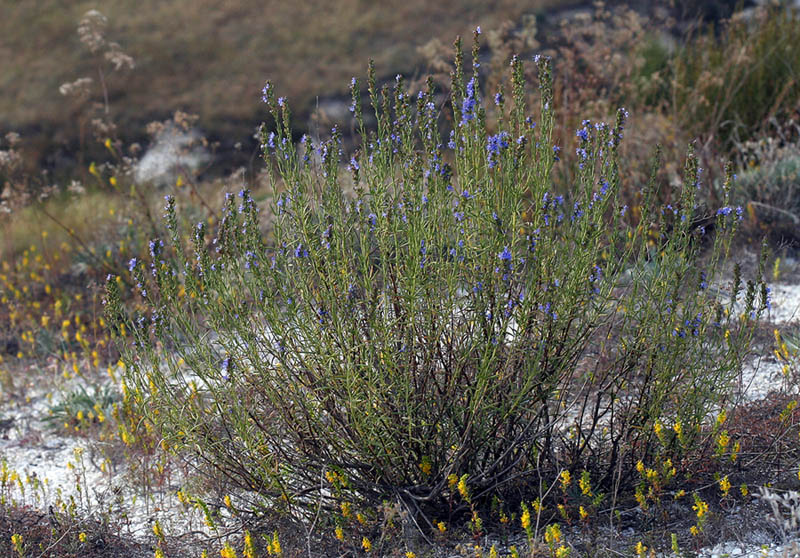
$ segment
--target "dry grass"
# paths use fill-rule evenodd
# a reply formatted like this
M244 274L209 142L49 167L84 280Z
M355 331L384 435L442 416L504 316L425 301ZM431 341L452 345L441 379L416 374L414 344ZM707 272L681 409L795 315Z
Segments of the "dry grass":
M52 253L64 249L60 246L65 242L71 245L72 241L69 231L72 231L72 236L90 241L97 240L102 236L99 232L122 219L118 210L118 200L110 194L99 192L94 192L78 198L66 199L57 198L42 204L35 204L21 209L14 216L0 218L0 261L12 262L14 258L33 245L37 245L46 252Z
M265 79L272 79L280 93L289 97L295 113L308 114L318 96L345 93L351 76L364 74L367 60L375 57L377 67L387 75L413 71L421 61L415 49L432 38L468 34L477 23L491 29L506 19L518 20L522 13L536 13L557 6L575 4L576 0L501 0L489 4L475 0L465 0L458 3L411 0L374 3L361 0L341 0L334 5L321 0L288 3L275 0L256 3L234 0L222 3L205 0L173 2L110 0L100 7L109 20L107 37L119 43L137 62L136 70L121 72L108 79L112 116L125 132L143 137L144 124L180 108L202 115L204 128L232 143L249 139L241 133L265 118L259 93ZM78 102L66 101L58 92L59 85L82 76L97 77L94 60L75 34L76 25L86 11L97 6L95 2L79 1L66 4L52 0L33 3L0 0L1 58L5 61L0 78L0 128L24 131L29 158L38 161L66 142L76 146L76 119L83 107Z

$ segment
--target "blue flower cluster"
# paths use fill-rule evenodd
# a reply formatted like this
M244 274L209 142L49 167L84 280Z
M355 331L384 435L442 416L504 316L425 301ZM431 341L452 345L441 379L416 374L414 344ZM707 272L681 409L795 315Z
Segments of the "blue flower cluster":
M462 114L461 125L463 125L475 118L475 109L479 102L475 88L476 85L475 80L475 76L467 83L466 90L466 94L462 102L461 110Z
M509 147L509 135L507 131L502 131L497 134L490 136L487 140L487 144L486 148L487 152L487 159L489 168L495 168L499 160L499 158L502 152Z

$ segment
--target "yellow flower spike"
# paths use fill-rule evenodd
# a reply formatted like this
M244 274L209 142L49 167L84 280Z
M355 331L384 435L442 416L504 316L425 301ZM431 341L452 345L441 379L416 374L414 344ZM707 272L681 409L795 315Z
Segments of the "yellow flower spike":
M736 462L738 455L741 449L741 445L739 441L737 440L734 444L733 450L732 450L730 458L731 462L734 463Z
M740 487L740 492L743 497L747 497L749 493L749 489L747 485L743 483Z
M489 558L498 558L498 552L495 545L493 544L490 549L489 556Z
M372 544L370 541L367 537L363 537L362 540L361 546L364 550L366 552L370 552L372 549Z
M545 532L545 541L549 544L560 543L562 535L559 523L555 523L547 526Z
M718 448L718 452L721 453L725 451L730 442L730 438L727 430L723 430L719 435L717 441Z
M436 523L436 526L440 533L445 533L447 529L446 524L442 521L440 521Z
M450 474L448 477L448 485L451 490L458 484L458 476L455 474Z
M582 520L586 520L588 516L588 512L585 510L584 506L581 505L579 508L579 515L581 519Z
M562 490L566 490L569 485L570 485L571 481L571 475L569 471L565 470L561 472L560 476L560 480L562 488Z
M644 557L647 550L647 546L646 546L640 541L636 543L635 551L638 557L642 558Z
M417 558L415 553L412 551L407 551L405 554L405 558Z
M570 550L567 546L561 545L560 547L556 549L555 556L555 558L566 558L570 555Z
M221 558L237 558L236 552L230 544L230 543L226 542L224 546L220 551Z
M427 476L431 473L432 468L432 464L429 457L424 456L420 462L419 467L423 474Z
M344 540L344 535L343 530L341 526L337 526L335 529L335 536L337 540L342 541Z
M157 548L155 551L154 558L166 558L161 548ZM207 556L204 551L203 557L204 556L208 557Z
M100 175L97 169L95 162L91 162L88 170L90 174L94 176L99 178L101 176Z
M701 499L695 494L695 503L692 507L693 510L695 510L697 518L702 519L708 514L709 508L707 503Z
M20 534L14 533L11 538L11 541L14 548L20 557L24 557L23 538Z
M579 482L579 487L581 490L582 495L592 497L592 492L590 480L590 475L588 471L584 470L581 475L581 477L578 482Z
M719 481L720 489L722 491L723 497L727 497L731 488L731 484L727 475Z
M163 540L164 538L164 533L162 529L158 520L156 520L153 525L152 529L154 534L159 540Z
M113 176L109 178L109 182L112 186L116 187L117 183L117 178Z
M522 528L527 531L531 528L531 516L530 511L523 501L522 506L523 511L520 519Z
M464 500L468 502L470 501L470 496L467 484L468 474L463 474L458 482L457 488L459 493Z
M224 498L224 503L226 507L230 509L232 508L232 504L231 500L230 495L226 495Z
M282 550L279 539L277 530L273 534L272 540L270 546L272 553L276 556L280 557L282 554Z

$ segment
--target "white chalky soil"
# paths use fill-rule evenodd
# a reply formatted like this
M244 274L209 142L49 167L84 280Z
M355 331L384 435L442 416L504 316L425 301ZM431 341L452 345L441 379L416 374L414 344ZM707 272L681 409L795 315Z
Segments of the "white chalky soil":
M44 486L36 491L26 484L24 497L16 490L13 497L30 505L43 509L61 500L75 499L80 509L106 513L110 509L111 516L123 520L124 532L143 541L152 536L152 523L157 517L168 532L208 531L198 513L185 513L175 494L178 487L173 484L146 495L137 492L126 477L124 467L102 472L99 465L103 458L91 447L96 441L62 435L58 430L50 430L40 420L47 415L52 403L40 387L28 386L26 400L9 400L0 409L0 439L0 457L11 471L16 471L22 480L35 476ZM729 542L701 550L699 555L704 558L761 558L780 558L800 555L800 537L781 545L770 543L769 533L751 533L750 538L743 536L744 542ZM752 401L763 399L773 392L787 389L782 364L771 353L752 356L745 365L742 375L742 397ZM800 284L772 284L772 308L764 318L783 331L800 325ZM76 451L83 451L82 465ZM57 401L59 395L53 394L53 400Z

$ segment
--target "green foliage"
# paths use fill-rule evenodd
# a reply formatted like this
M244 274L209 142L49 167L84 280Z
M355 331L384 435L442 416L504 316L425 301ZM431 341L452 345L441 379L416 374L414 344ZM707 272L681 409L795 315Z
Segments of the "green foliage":
M290 111L268 83L264 91L278 131L263 138L266 159L276 168L286 190L275 197L273 237L261 237L257 206L246 189L228 199L211 241L204 221L196 225L192 251L182 245L174 198L168 198L165 215L172 242L152 241L150 262L132 260L129 267L148 310L143 314L122 307L117 281L108 280L107 319L115 332L123 322L133 338L120 343L125 355L127 404L143 417L140 427L161 437L177 451L194 453L233 483L260 496L262 506L311 517L320 509L368 512L390 500L440 517L450 509L473 512L493 499L534 492L531 479L557 478L562 471L590 471L595 498L636 474L635 463L661 455L688 469L693 449L709 442L700 434L713 409L725 402L747 352L754 324L767 300L764 282L736 280L728 299L719 301L711 288L742 213L726 205L716 213L713 247L702 263L697 259L695 217L698 168L690 151L684 184L670 207L656 207L658 184L654 178L642 191L643 207L634 216L619 198L618 150L627 113L621 108L614 125L584 123L578 134L579 163L570 192L554 192L550 175L560 152L552 143L553 103L550 61L537 56L541 105L536 125L526 112L522 61L513 59L510 100L499 99L498 132L488 132L479 82L465 79L459 41L451 98L453 133L445 148L432 87L412 97L401 79L379 90L371 67L367 86L378 125L375 134L364 131L358 81L353 83L355 124L362 140L344 177L338 133L316 146L319 162L299 156L291 142ZM345 197L342 186L353 180L354 197Z
M42 419L50 428L57 429L67 427L81 426L104 421L106 417L112 416L114 404L118 402L120 398L116 391L108 387L101 387L95 384L90 392L83 385L66 394L63 400L51 407L47 416Z

